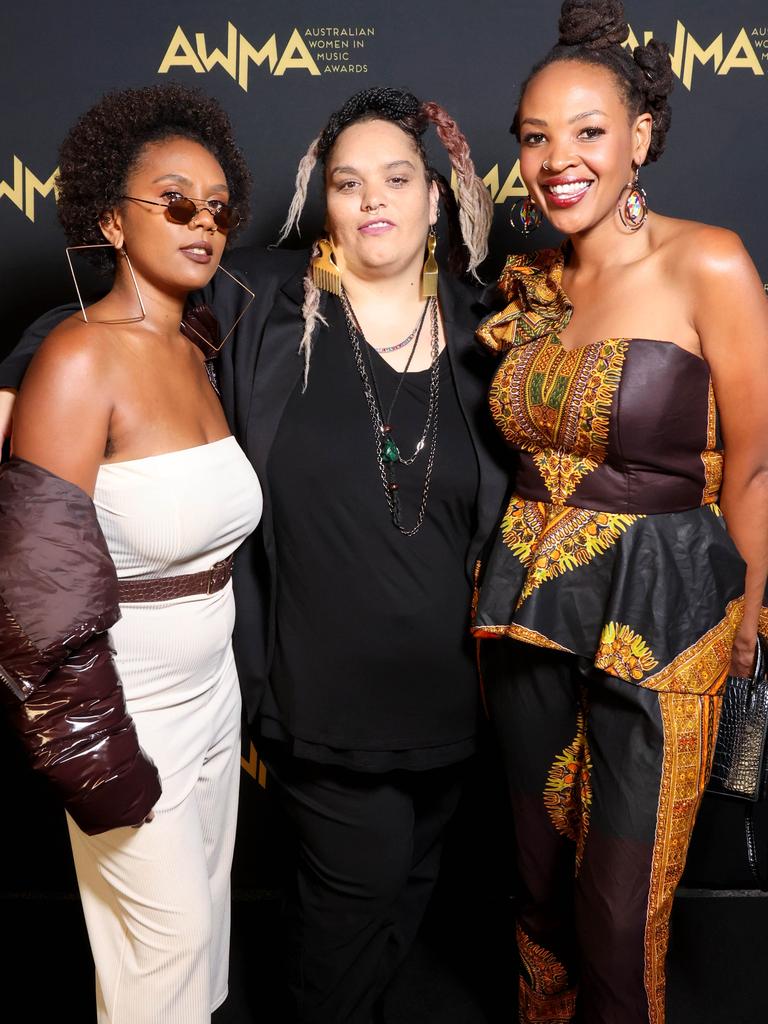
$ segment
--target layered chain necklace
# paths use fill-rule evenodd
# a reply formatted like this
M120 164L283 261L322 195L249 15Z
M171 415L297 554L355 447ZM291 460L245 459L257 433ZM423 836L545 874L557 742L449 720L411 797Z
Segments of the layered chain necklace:
M368 344L346 294L342 287L342 304L351 346L369 410L375 439L377 463L393 523L404 536L413 536L423 523L436 452L437 440L439 389L439 333L437 299L433 297L427 300L417 326L407 340L412 340L412 348L404 369L401 373L385 416L370 356L367 369L361 338L366 348ZM416 350L422 327L429 310L430 316L431 338L431 362L426 420L421 435L411 455L403 456L392 434L392 414ZM398 465L411 466L425 448L428 448L422 495L414 525L409 528L403 526L396 474ZM376 350L383 353L402 347L402 343L390 349Z

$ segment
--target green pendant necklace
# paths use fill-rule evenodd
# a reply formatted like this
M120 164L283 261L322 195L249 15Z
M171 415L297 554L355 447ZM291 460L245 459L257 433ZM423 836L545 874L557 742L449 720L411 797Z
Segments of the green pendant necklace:
M426 303L406 365L400 375L394 395L384 416L372 362L368 356L370 377L362 350L368 347L343 287L341 299L350 341L369 410L375 439L378 466L394 526L405 536L413 536L420 528L424 519L432 472L436 455L439 390L439 329L436 297L430 298ZM428 309L431 309L431 360L429 392L424 430L409 458L402 455L391 434L391 416L403 382L411 364L423 323ZM428 443L428 450L422 494L414 525L408 529L403 525L396 476L396 466L411 466Z

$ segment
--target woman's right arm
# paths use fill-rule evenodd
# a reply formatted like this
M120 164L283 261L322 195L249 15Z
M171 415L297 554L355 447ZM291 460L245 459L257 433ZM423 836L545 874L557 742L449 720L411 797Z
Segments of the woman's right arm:
M14 455L0 472L0 689L10 722L26 750L31 765L48 780L79 827L90 835L148 820L161 791L156 767L141 748L132 719L128 713L107 630L120 618L118 579L91 498L106 443L118 376L111 364L109 340L92 334L87 326L73 321L54 330L33 360L22 386L14 434Z
M35 464L76 485L92 496L97 473L105 451L113 405L112 390L112 370L108 342L92 333L93 328L71 320L55 329L35 355L24 378L14 414L13 455Z
M70 304L58 307L46 313L31 324L26 330L17 344L0 363L0 444L10 437L17 391L32 358L42 342L60 323L72 315L80 307Z

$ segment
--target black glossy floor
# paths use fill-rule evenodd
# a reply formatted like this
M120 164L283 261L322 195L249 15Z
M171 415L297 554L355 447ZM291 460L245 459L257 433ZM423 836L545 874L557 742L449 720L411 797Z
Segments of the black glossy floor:
M439 896L414 950L388 993L383 1007L385 1024L512 1024L515 1020L514 952L510 943L511 907L474 903L468 891L447 902ZM668 1024L766 1024L768 987L768 899L757 897L702 897L683 894L676 901L669 971ZM45 901L4 898L1 909L6 942L3 970L7 1021L87 1023L94 1022L91 961L78 904L74 898ZM274 940L278 910L276 899L235 900L231 994L227 1004L214 1015L214 1024L284 1024L287 1018L282 1000L280 961ZM24 1015L13 1015L14 993L23 994Z

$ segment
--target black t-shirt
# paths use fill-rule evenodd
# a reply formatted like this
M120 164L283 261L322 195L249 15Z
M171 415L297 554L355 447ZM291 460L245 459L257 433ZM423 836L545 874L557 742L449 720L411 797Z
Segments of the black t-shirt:
M329 304L329 328L314 346L307 390L298 385L286 405L268 463L276 548L276 650L262 713L262 736L286 742L296 756L370 771L434 767L461 760L473 751L478 711L478 686L473 647L468 632L471 591L464 562L475 527L475 508L479 477L477 457L457 396L447 352L441 353L437 448L423 524L414 537L403 536L393 525L377 461L374 430L339 303ZM425 426L430 370L406 374L391 418L393 436L405 456L411 454ZM403 525L408 528L416 521L428 457L428 443L411 467L396 466ZM400 376L372 349L366 349L386 411Z

